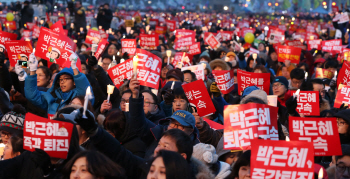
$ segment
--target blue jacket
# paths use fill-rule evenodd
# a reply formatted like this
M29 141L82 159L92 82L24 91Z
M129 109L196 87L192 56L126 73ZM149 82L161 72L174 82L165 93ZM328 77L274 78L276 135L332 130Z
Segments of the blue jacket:
M39 91L37 85L37 75L30 75L26 78L25 83L25 95L28 100L35 105L39 107L47 110L48 114L54 114L61 108L70 103L72 99L78 96L84 96L86 92L87 87L90 86L92 93L92 89L87 78L84 73L79 73L78 75L74 75L72 68L65 68L57 74L53 82L52 87L45 92L43 91ZM65 93L62 92L59 86L59 79L62 74L67 74L72 76L74 80L76 88ZM93 105L94 99L90 99L91 102Z

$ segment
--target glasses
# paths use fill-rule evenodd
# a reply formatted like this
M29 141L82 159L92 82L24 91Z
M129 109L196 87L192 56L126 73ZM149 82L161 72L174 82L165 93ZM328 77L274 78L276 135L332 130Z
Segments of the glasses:
M68 80L73 78L64 78L60 79L62 78L58 79L61 80L58 82L62 83L62 82L64 83Z
M123 99L121 99L121 103L124 104L125 103L129 103L129 102L128 98L127 100Z
M282 84L280 83L274 83L272 87L273 88L278 88L282 86Z
M6 136L11 137L11 133L3 131L0 131L1 137L5 137Z
M155 104L157 103L148 102L144 102L144 106L147 107L151 104Z
M345 126L343 125L348 124L344 121L337 121L338 126Z
M336 165L336 169L339 173L343 173L342 174L347 170L348 173L350 173L350 167L347 167L342 164L338 164Z
M177 129L184 130L186 127L180 124L175 123L171 121L169 125L171 128L176 128Z

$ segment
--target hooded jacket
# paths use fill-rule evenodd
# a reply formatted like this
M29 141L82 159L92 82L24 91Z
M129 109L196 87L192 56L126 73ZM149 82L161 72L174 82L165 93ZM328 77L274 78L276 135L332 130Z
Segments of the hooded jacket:
M84 96L87 88L90 86L89 81L83 73L79 73L78 75L74 75L72 68L65 68L57 74L54 80L51 88L45 92L43 91L39 91L37 87L37 75L30 75L26 78L25 83L25 91L26 97L29 101L35 105L41 107L39 108L47 109L48 114L55 114L57 110L58 110L64 106L69 104L74 97L80 96ZM67 74L73 77L74 82L76 87L68 92L64 93L61 90L59 86L59 79L62 74ZM91 102L93 105L94 99L90 99Z

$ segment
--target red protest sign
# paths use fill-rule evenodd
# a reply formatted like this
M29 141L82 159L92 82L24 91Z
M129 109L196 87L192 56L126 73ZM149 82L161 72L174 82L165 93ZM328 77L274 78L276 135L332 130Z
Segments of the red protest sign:
M97 58L95 59L99 59L99 58L106 48L109 43L106 39L103 39L99 42L96 53L93 55Z
M167 27L165 26L156 26L155 31L156 34L165 34L167 30Z
M35 24L36 23L28 22L26 24L27 29L29 30L33 30Z
M268 32L268 35L267 35L269 43L281 43L285 38L284 31L277 28L272 28L271 30L271 26Z
M260 138L274 140L279 140L278 134L277 121L277 116L278 108L263 104L251 103L250 104L232 105L226 105L224 109L224 149L231 150L247 150L251 148L250 140Z
M312 32L312 33L316 32L316 30L315 26L309 25L307 25L306 30L308 32Z
M24 61L28 61L29 57L33 50L30 42L29 41L13 40L11 41L9 41L5 42L5 46L7 50L8 55L10 62L10 66L15 67L15 64L16 66L18 60Z
M4 24L6 24L6 29L11 30L16 30L17 29L16 22L14 21L5 21Z
M332 40L322 41L322 51L326 52L337 53L341 53L342 51L342 40L340 39L336 39L338 40Z
M31 113L26 113L24 125L23 136L23 149L30 151L34 151L36 148L44 150L50 157L57 158L66 159L68 154L73 129L73 125L72 123L53 120L49 120L35 115Z
M206 118L203 118L204 121L207 122L210 127L211 128L215 130L219 130L224 129L224 126L223 125L218 123Z
M237 70L238 91L238 93L241 95L245 88L249 86L254 86L254 85L265 91L268 95L269 94L270 86L270 73L256 73L248 72L240 70Z
M189 102L196 105L198 115L202 117L205 116L207 116L214 113L216 110L213 104L205 85L203 80L196 80L196 81L186 84L182 85L182 87L184 91Z
M188 47L194 44L195 42L195 35L184 35L186 36L182 36L176 39L175 46L175 50L182 50L190 48Z
M297 107L296 109L299 114L302 114L306 116L318 116L320 115L319 100L319 91L300 91L299 95L297 97ZM292 95L293 94L297 91L292 91Z
M254 35L255 31L255 28L242 28L240 32L240 36L243 37L248 33L253 33Z
M136 51L136 39L121 39L122 47L122 53L123 55L126 51L129 55L135 55Z
M195 73L197 80L202 79L200 80L205 80L204 72L204 68L205 68L203 65L199 64L200 65L196 65L184 67L181 68L181 71L189 70L194 73Z
M183 67L191 66L190 60L188 54L184 52L176 52L173 60L172 63L173 66L176 67L178 66ZM182 66L181 64L182 62Z
M201 54L200 42L197 42L193 44L194 45L189 46L189 49L188 54L193 55Z
M62 25L61 21L58 21L50 27L51 30L62 34L67 35L64 30Z
M213 70L212 73L215 79L216 84L217 82L217 87L219 88L221 93L223 94L227 94L231 92L234 88L234 74L232 70L223 70L219 71L217 70Z
M177 39L183 36L190 35L195 35L195 32L191 30L176 29L176 31L175 35L176 39Z
M162 64L162 60L157 56L145 50L141 49L137 49L136 52L138 57L137 70L137 79L139 80L140 84L140 85L147 86L151 88L157 89L159 88L159 84L160 72Z
M40 33L40 29L39 26L34 25L32 35L32 37L36 39L39 38Z
M4 31L0 31L0 45L5 45L5 42L13 40L16 40L17 38L17 34L5 32Z
M339 12L339 7L335 5L332 5L332 11L335 12Z
M221 34L223 41L227 41L232 40L233 32L234 31L219 31L221 32L217 32Z
M206 39L205 37L205 42L213 49L219 48L221 44L220 43L213 34L209 34L209 35Z
M31 31L29 30L23 30L22 36L23 40L30 41L32 38Z
M68 24L66 24L66 20L65 17L59 17L58 19L64 27L65 26Z
M321 68L316 68L316 71L315 78L323 78L332 79L334 75L332 71L330 70L325 69Z
M166 20L166 25L168 29L168 30L172 32L173 31L175 31L176 27L176 21L172 20Z
M41 27L40 31L40 35L37 44L36 48L35 55L52 63L55 63L64 68L66 67L70 67L71 62L69 60L70 55L74 52L76 48L76 44L68 37L61 34L48 29L44 27ZM79 69L80 67L79 62L77 65Z
M336 108L340 108L340 107L343 103L346 104L350 105L350 86L342 86L342 88L341 89L337 91L337 94L335 99L334 106Z
M159 25L159 20L157 19L150 19L149 21L149 25L154 26Z
M153 50L157 48L158 45L159 47L159 36L157 35L152 35L140 34L140 44L141 48L143 48Z
M89 29L87 33L86 40L85 38L85 43L91 44L95 43L96 44L100 41L101 37L99 31L94 30L90 29Z
M252 146L251 149L251 160L250 164L251 170L251 178L280 178L284 178L297 179L295 178L314 179L314 151L313 146L311 142L287 141L269 141L257 139L251 141Z
M300 60L301 50L300 48L289 46L278 45L278 61L280 62L284 62L285 60L289 60L292 62L290 63L294 63L298 64Z
M107 70L108 74L116 87L119 88L123 83L124 85L124 79L131 79L133 71L133 59L131 58L122 63L120 63L111 68Z
M342 85L350 86L350 67L349 63L343 63L342 67L339 72L337 79L337 86L338 88L339 84L344 84Z
M341 146L338 131L337 122L336 118L309 118L295 117L289 116L289 128L293 128L289 132L291 142L292 141L305 141L313 143L315 156L323 156L342 155Z
M108 39L108 35L107 34L103 29L99 29L99 33L102 39Z
M286 46L290 46L295 47L302 49L305 48L305 47L301 41L299 40L294 40L290 41L286 40L285 42Z
M308 40L307 43L309 52L310 51L313 49L321 50L321 44L322 40L321 39L318 39L314 40Z

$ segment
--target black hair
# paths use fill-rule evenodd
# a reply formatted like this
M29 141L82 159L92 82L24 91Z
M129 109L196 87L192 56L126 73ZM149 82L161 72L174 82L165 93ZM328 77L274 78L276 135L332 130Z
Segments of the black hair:
M342 155L334 157L336 158L336 161L341 158L345 156L350 156L350 145L348 144L342 144L341 147L342 151Z
M104 55L103 57L102 55L102 59L105 59L106 58L111 60L112 62L113 60L112 56L108 55Z
M314 78L316 79L312 79L311 82L313 84L321 84L325 86L325 84L323 80L318 78Z
M132 92L129 88L128 90L124 90L121 95L123 96L125 93L131 93L132 95Z
M51 63L49 70L50 68L51 73L54 73L55 70L57 74L59 71L59 65L54 63L52 65Z
M305 71L299 68L296 68L294 69L290 72L290 78L292 79L303 80L305 76L304 72Z
M76 160L77 160L84 157L86 158L87 165L86 167L89 173L97 178L113 178L124 179L126 178L124 169L115 163L110 159L101 153L97 151L93 151L87 150L88 151L83 151L78 153L65 165L63 169L63 173L66 178L69 178L73 166Z
M193 150L193 144L194 144L189 135L188 135L184 132L182 130L176 129L171 129L169 130L165 131L162 137L169 137L175 141L177 149L178 149L178 153L185 153L187 162L190 162L192 156Z
M14 104L11 110L12 111L18 114L26 115L24 114L26 114L26 110L22 105L18 104Z
M251 150L248 150L246 151L239 157L234 166L232 170L232 173L230 173L234 176L231 178L239 177L239 171L240 167L245 166L250 166Z
M37 70L40 69L42 70L46 77L47 78L49 79L48 84L50 82L52 75L51 71L48 67L44 66L41 66L37 68Z
M15 135L12 135L10 139L9 140L10 144L11 142L12 148L12 154L14 154L18 152L21 154L24 152L23 145L23 138L20 137Z
M118 109L116 109L111 111L110 111L106 117L103 123L103 127L107 130L114 134L115 138L120 141L121 137L124 133L126 124L126 120L124 112Z
M306 63L299 63L297 67L298 68L302 68L300 67L305 66L305 71L308 72L309 72L309 65Z
M151 162L152 164L157 158L161 157L165 166L166 170L166 178L169 179L188 179L192 178L191 167L185 159L178 153L171 151L164 150L160 150L156 157L155 156ZM151 171L152 170L148 171L151 172Z
M189 102L184 91L182 87L177 87L179 88L175 88L173 91L174 96L175 100L177 98L184 99L188 102Z
M324 65L325 67L325 69L332 68L333 68L337 69L338 65L338 62L334 60L329 60L327 61L326 61Z
M188 73L190 73L192 78L192 79L191 83L192 82L197 80L196 76L195 72L194 74L191 70L187 70L183 71L183 74Z
M143 90L142 89L141 94L143 93L147 93L151 95L154 101L154 104L155 102L157 106L158 104L158 99L156 95L150 90Z
M47 65L48 65L46 60L42 59L41 58L38 62L39 65L40 61L43 65L43 66L47 67Z

